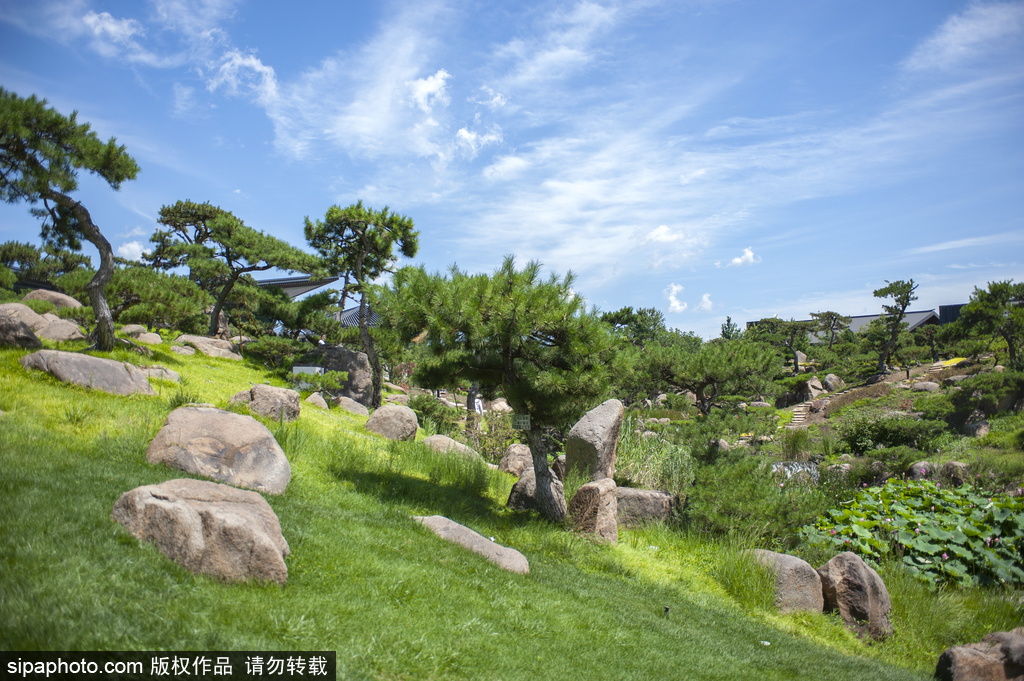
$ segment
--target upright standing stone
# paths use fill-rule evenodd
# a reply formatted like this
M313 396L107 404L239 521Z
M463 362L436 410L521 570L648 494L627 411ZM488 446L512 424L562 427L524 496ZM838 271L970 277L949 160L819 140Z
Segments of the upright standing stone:
M603 478L582 485L569 503L568 511L574 522L575 529L580 532L597 535L598 537L611 543L617 543L617 510L616 483L610 478Z
M326 371L346 371L348 376L339 392L341 395L354 400L365 406L370 405L373 397L372 371L366 354L362 352L351 350L345 347L324 345L316 348L306 355L296 364L320 366Z
M867 636L874 639L883 639L892 633L892 626L889 617L891 606L888 592L880 576L858 556L852 552L845 552L836 556L817 570L822 584L825 612L838 611L848 628L862 637Z
M776 590L775 605L783 614L799 611L822 612L824 604L821 578L811 565L798 557L755 548L753 552L758 562L773 569L776 574Z
M579 471L589 480L597 480L614 477L616 448L624 412L623 404L618 399L610 399L585 414L571 429L566 442L566 473L570 475L573 470Z

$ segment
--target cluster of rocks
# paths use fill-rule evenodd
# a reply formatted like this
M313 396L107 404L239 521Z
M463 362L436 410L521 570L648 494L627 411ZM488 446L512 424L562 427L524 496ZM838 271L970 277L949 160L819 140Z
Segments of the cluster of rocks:
M942 653L937 664L935 676L939 681L1009 681L1024 679L1024 627L1018 627L1009 632L994 632L985 636L981 642L948 648Z
M229 340L193 335L183 334L175 338L170 349L178 354L187 355L194 355L197 351L201 354L210 357L237 360L242 360L239 345Z
M812 402L812 410L820 411L829 403L820 396L842 390L846 384L841 378L833 374L829 374L822 380L814 376L801 383L795 391L787 392L777 398L774 406L779 409L803 402Z
M78 325L51 313L40 315L23 303L9 303L0 305L0 345L29 349L38 348L42 345L40 339L62 342L66 341L83 340L87 338Z
M821 612L837 612L847 626L859 636L879 640L893 633L889 616L891 606L889 594L879 574L853 552L841 553L816 570L804 560L794 556L758 549L753 551L757 561L775 570L776 606L783 613L802 611Z

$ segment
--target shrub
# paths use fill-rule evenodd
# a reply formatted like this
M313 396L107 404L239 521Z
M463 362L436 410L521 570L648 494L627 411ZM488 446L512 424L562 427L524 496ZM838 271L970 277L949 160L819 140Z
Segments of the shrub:
M875 449L908 446L918 449L930 449L931 442L946 430L946 422L927 419L918 419L895 415L889 415L878 418L868 414L856 414L838 425L839 438L849 450L857 454L864 454Z
M322 374L302 374L290 376L291 382L296 385L304 385L303 389L307 389L313 392L326 392L329 394L335 393L343 388L348 378L348 372L340 371L328 371Z
M798 429L785 430L782 435L781 446L782 444L782 456L787 460L800 461L804 461L808 458L810 450L810 438L807 430L803 428L796 428Z
M964 423L974 410L979 410L989 416L1009 409L1019 400L1024 397L1024 372L1007 370L1002 372L992 372L976 375L959 383L962 389L953 394L951 400L954 407L956 423Z
M954 488L929 481L890 481L886 486L864 489L850 504L832 510L801 530L803 542L814 545L826 545L838 550L849 550L874 560L891 553L902 559L903 564L924 581L956 583L960 585L1001 583L1021 585L1024 581L1024 500L1009 497L991 498L978 495L970 485Z
M299 356L309 352L311 347L308 342L278 336L268 335L245 345L245 352L260 361L267 367L286 371L290 370L295 360Z
M658 438L644 438L636 433L640 428L640 420L632 416L627 416L622 425L616 452L616 479L626 485L632 485L652 489L661 489L682 495L689 487L692 482L694 473L694 463L688 447Z
M89 327L95 324L95 315L91 306L77 307L79 308L69 307L58 308L55 313L61 318L73 321L81 326Z
M408 406L416 412L418 419L422 422L427 419L431 421L438 434L451 435L459 430L459 422L463 413L458 409L443 404L431 396L422 394L411 397Z

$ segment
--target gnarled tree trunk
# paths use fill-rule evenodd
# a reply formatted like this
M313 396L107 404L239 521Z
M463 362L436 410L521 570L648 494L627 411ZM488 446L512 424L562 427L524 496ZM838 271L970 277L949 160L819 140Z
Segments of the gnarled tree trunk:
M542 444L542 432L538 426L531 424L531 429L526 432L533 461L536 480L536 494L535 499L542 515L548 520L558 523L564 522L567 510L564 492L558 492L553 485L553 474L548 465L547 457Z

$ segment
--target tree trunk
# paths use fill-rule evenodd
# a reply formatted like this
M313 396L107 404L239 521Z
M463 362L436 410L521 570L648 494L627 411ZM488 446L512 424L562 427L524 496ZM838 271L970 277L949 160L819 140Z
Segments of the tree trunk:
M789 346L792 355L794 368L794 373L800 373L800 365L797 350L795 346Z
M382 403L382 395L383 371L372 338L369 333L367 322L367 305L365 292L363 292L360 299L359 328L364 351L370 363L372 374L373 394L371 402L371 409L378 409Z
M95 334L96 348L102 351L110 351L114 349L116 341L113 318L105 296L105 286L111 281L114 269L114 258L110 244L93 222L87 209L80 203L61 193L51 192L46 196L72 212L80 227L85 238L97 248L100 256L100 265L95 275L86 286L96 321Z
M219 320L220 314L226 300L238 278L240 273L232 276L222 289L216 301L210 317L210 323L208 335L211 337L217 337L220 329Z
M566 517L566 501L563 493L558 493L553 484L553 475L548 465L546 454L543 450L542 439L542 432L539 427L531 423L531 429L526 432L533 461L536 480L536 501L541 514L548 520L557 523L563 523Z
M466 401L467 419L467 429L479 430L481 417L475 412L475 402L478 395L478 386L474 383L469 388Z

